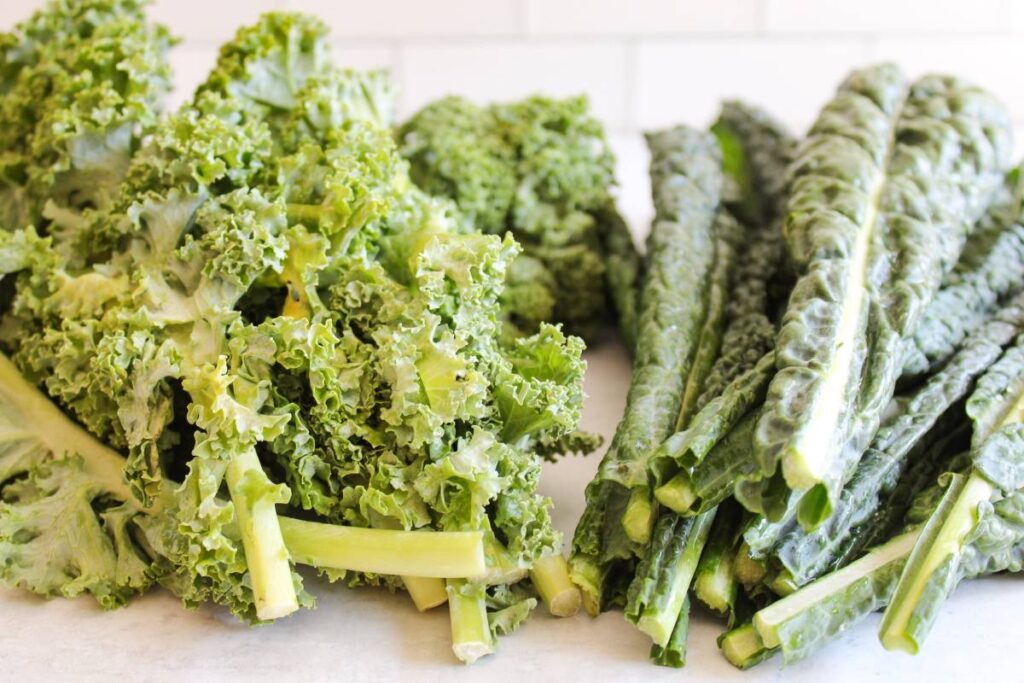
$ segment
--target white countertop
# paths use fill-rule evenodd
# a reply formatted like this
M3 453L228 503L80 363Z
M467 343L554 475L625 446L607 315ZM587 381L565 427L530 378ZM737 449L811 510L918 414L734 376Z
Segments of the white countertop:
M0 590L0 679L15 681L93 680L100 681L346 680L487 681L701 680L866 682L871 680L930 681L1013 681L1023 677L1018 657L1022 631L1019 619L1024 612L1024 581L1012 576L965 582L947 605L921 655L915 657L885 652L876 640L877 614L807 661L780 671L777 658L747 672L736 671L720 657L714 640L722 628L716 620L695 608L689 642L689 663L683 671L656 667L647 661L648 641L615 611L594 620L582 615L570 620L554 620L540 608L519 632L500 640L498 653L466 668L451 656L446 610L418 614L405 596L371 589L351 590L312 579L307 584L320 601L317 610L300 612L271 626L248 628L221 610L209 607L191 613L167 592L155 591L114 612L104 612L89 598L45 601L20 591ZM584 427L610 435L621 412L628 381L628 357L620 347L608 343L590 352ZM569 536L583 505L583 489L598 465L597 456L565 460L546 469L541 489L555 500L555 522Z

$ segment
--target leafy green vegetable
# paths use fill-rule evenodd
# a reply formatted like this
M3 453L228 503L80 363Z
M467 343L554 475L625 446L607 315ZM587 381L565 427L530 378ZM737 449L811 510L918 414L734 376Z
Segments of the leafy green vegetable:
M734 567L735 558L741 542L742 512L738 505L730 502L719 507L706 545L700 557L693 584L693 595L714 612L725 615L732 615L737 601L739 586Z
M638 297L643 274L643 264L637 251L629 228L623 219L613 207L609 206L597 215L604 248L604 258L606 266L605 282L609 299L615 310L620 334L629 349L633 350L636 346Z
M688 634L690 600L688 596L679 611L677 620L670 637L665 645L653 644L650 653L651 660L658 665L674 668L681 668L685 666L686 658L686 645Z
M799 660L820 646L821 642L849 624L886 604L897 576L919 533L912 530L880 546L850 565L813 583L758 612L754 620L754 625L765 647L774 648L781 646L787 663Z
M769 352L752 368L732 382L721 395L710 402L695 416L684 431L677 432L664 441L651 458L651 467L657 481L661 481L677 468L681 470L655 490L658 501L681 514L694 510L703 511L715 505L733 492L734 485L742 474L754 474L756 465L752 455L753 433L759 406L763 400L770 380L774 373L774 354Z
M88 591L106 608L118 606L154 583L161 583L194 604L207 599L222 601L246 586L214 583L212 576L190 585L188 577L192 555L174 519L166 515L166 506L175 504L170 486L148 508L139 504L123 481L124 459L69 420L49 399L26 381L9 360L0 355L0 490L3 496L0 512L0 577L7 585L22 585L36 593L72 597ZM280 521L288 550L299 562L324 568L364 571L407 571L421 575L477 576L485 570L481 533L477 532L431 534L349 528L283 517Z
M707 290L704 312L690 368L686 375L686 381L675 425L676 432L690 423L703 398L707 395L707 382L717 363L723 342L722 332L725 324L730 286L737 264L736 250L741 237L741 227L728 212L718 211L714 228L715 238L713 267L708 277Z
M777 343L778 371L770 387L754 440L763 478L784 477L788 488L806 491L799 510L800 523L812 528L829 517L839 491L863 453L894 390L902 338L912 333L948 269L953 266L971 228L1002 181L1009 144L1006 112L989 95L953 79L929 76L910 87L896 67L885 66L859 71L847 79L801 146L791 170L786 240L802 275L793 290Z
M38 203L45 219L0 232L0 266L10 277L0 342L15 364L0 374L0 385L13 387L5 419L16 425L21 400L43 402L78 439L71 418L108 446L27 445L10 429L11 472L1 475L4 579L46 594L92 592L108 607L157 581L193 605L214 600L248 621L275 619L311 602L294 570L295 562L312 562L331 579L409 588L434 604L443 578L458 587L452 613L459 643L481 614L480 643L516 628L537 602L524 581L538 562L538 583L569 585L547 499L537 493L541 457L597 445L576 430L582 405L583 342L544 322L530 336L507 337L499 310L510 268L522 250L510 237L475 232L453 204L417 189L392 137L392 90L383 74L340 70L330 60L326 27L313 17L271 12L223 46L213 71L181 110L160 119L153 94L163 87L166 32L145 25L138 3L88 2L78 8L56 1L3 44L4 60L28 59L25 71L62 79L56 52L85 59L95 37L116 50L139 49L142 61L82 66L80 87L125 88L131 105L108 115L128 135L115 179L96 171L95 196L66 203L71 175L53 175L44 193L33 180L11 189ZM519 199L542 207L532 220L551 208L546 193L565 171L556 161L526 175L539 185ZM32 145L60 150L77 144L56 127L34 131ZM602 151L595 149L593 193L607 200ZM64 116L69 105L58 92L46 111ZM543 131L524 131L523 144L546 145ZM67 545L74 534L59 525L83 525L80 547ZM17 160L42 172L41 158ZM56 405L48 404L31 386L41 386ZM289 507L303 519L278 516Z
M624 526L631 488L643 489L647 482L647 459L653 449L674 429L679 414L684 386L698 342L697 336L703 317L706 281L714 262L714 225L722 180L718 145L710 135L679 127L648 136L653 156L651 170L656 216L648 242L644 286L641 294L633 375L624 415L598 473L587 489L587 508L577 526L570 563L573 579L583 590L585 607L599 610L613 598L605 593L605 585L618 562L630 560L636 552ZM651 515L637 514L636 527L650 531Z
M832 514L826 522L811 532L795 527L781 538L774 554L796 583L801 585L823 572L846 543L851 530L867 521L877 508L887 490L893 487L913 457L911 451L934 447L934 440L924 436L935 431L938 438L949 432L949 423L940 419L959 408L960 399L967 395L976 379L1001 355L1003 350L1024 327L1024 299L1018 297L990 321L978 328L940 371L929 377L926 383L908 395L901 397L894 412L886 418L850 480L843 490Z
M447 97L427 105L399 128L402 154L410 161L412 179L423 189L436 196L452 198L475 228L489 234L511 233L524 247L524 255L542 264L548 274L534 284L544 282L553 301L552 311L535 305L542 297L534 291L524 303L511 294L504 303L513 323L530 333L535 322L558 320L570 330L591 338L608 314L609 300L604 291L607 273L610 299L622 314L627 331L632 324L629 320L638 259L630 236L610 205L609 189L613 184L613 161L600 123L589 114L585 98L552 99L536 96L518 102L479 107L459 97Z
M700 412L677 425L686 428L670 437L652 457L651 468L657 483L656 496L661 503L682 514L692 509L710 510L726 493L710 495L706 504L699 504L692 483L698 469L705 480L713 472L698 466L705 456L749 412L763 402L763 394L774 371L774 357L771 351L776 331L772 313L777 306L776 291L784 278L782 238L776 221L784 214L785 196L783 177L795 143L763 110L738 102L725 102L718 120L712 129L723 151L723 169L726 175L725 203L744 225L742 252L729 283L720 353L701 384L701 394L693 407Z
M173 41L165 27L148 22L144 14L145 0L52 0L11 32L0 35L0 207L0 225L9 230L71 220L87 209L109 206L140 142L152 131L160 116L160 102L172 87L166 54Z
M776 332L773 314L778 304L776 291L786 278L783 266L784 249L778 223L785 211L785 169L791 160L795 140L763 110L737 101L726 101L712 130L723 149L723 165L727 176L737 189L735 200L726 195L726 204L745 227L742 256L738 261L728 301L727 320L721 343L723 351L716 361L704 387L698 409L722 394L731 382L751 369L772 348Z
M942 605L961 578L966 545L979 526L983 511L990 501L1006 495L1012 495L1024 486L1020 461L1021 403L1024 387L1021 370L1024 365L1024 338L1019 337L980 379L967 404L967 412L974 425L971 454L972 470L968 476L953 475L941 504L930 517L899 580L892 602L886 611L879 635L886 648L916 653L931 627Z
M711 512L700 516L685 518L674 515L664 515L659 518L646 554L642 559L629 588L625 610L626 617L651 638L655 645L665 649L674 638L673 634L680 619L686 620L686 615L682 613L697 564L710 531L715 514ZM677 645L671 649L679 650Z
M1022 220L1022 189L1017 169L1008 176L1005 194L995 201L978 226L975 237L969 241L957 265L947 277L943 287L926 309L914 336L904 344L903 376L908 377L935 370L957 347L973 328L981 324L987 314L1008 297L1016 294L1024 281L1024 224Z
M876 610L889 605L915 544L928 532L926 527L912 529L873 549L862 558L759 611L753 622L765 648L781 647L785 663L792 663L806 657L836 635ZM981 511L981 521L964 548L964 559L955 576L955 581L1001 571L1022 571L1024 554L1024 527L1021 514L1022 495L1018 492L992 506L987 504ZM965 478L961 475L953 475L952 489L958 489ZM948 492L939 504L939 510L952 498ZM926 507L934 509L935 503L924 502ZM907 520L915 522L913 514Z

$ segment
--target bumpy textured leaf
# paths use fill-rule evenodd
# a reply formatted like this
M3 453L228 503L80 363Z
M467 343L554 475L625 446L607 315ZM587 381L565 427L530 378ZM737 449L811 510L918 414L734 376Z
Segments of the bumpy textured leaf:
M778 507L770 512L763 510L754 516L744 533L744 538L750 557L761 562L766 560L781 538L797 526L796 513L801 496L799 492L790 492L788 496L780 495L779 500L771 502ZM748 495L740 488L735 491L735 498L746 507L765 507L763 492L759 487Z
M621 498L628 496L628 488L647 483L647 458L676 425L685 381L697 343L697 336L704 314L705 284L714 260L714 219L721 189L720 152L712 136L680 126L648 137L653 156L651 170L656 216L648 241L644 284L640 300L634 368L625 412L596 477L587 488L588 506L577 527L573 543L573 570L579 583L592 583L584 574L605 573L611 557L629 557L633 551L623 547L621 535ZM603 604L598 586L595 603Z
M634 483L629 476L645 478L645 472L615 472L615 462L633 463L645 459L675 426L685 381L690 369L705 311L707 277L714 265L715 212L722 183L717 146L710 136L683 127L648 136L653 156L651 170L656 212L656 218L648 240L645 277L638 323L638 342L626 413L617 430L617 436L602 467L604 473L628 485Z
M706 457L688 476L698 501L691 509L695 512L702 512L712 508L733 494L736 481L753 474L756 469L756 462L753 457L753 435L756 424L757 412L743 416L729 432L711 448Z
M635 283L638 258L628 231L610 207L609 187L614 183L611 156L600 123L589 114L585 98L552 99L536 96L518 102L480 107L458 97L447 97L425 106L398 130L403 155L410 161L412 179L430 194L453 199L474 227L486 233L501 234L508 231L522 244L526 255L543 263L553 283L554 310L545 319L540 311L519 318L519 323L529 323L531 319L563 322L571 332L592 336L609 312L609 298L605 294L606 275L610 298L618 310L627 311ZM527 308L526 302L508 301L510 310Z
M1001 302L1018 292L1024 279L1024 225L1021 220L1021 188L1017 172L1008 175L1007 187L988 210L953 271L947 277L943 287L926 309L915 333L904 345L903 378L913 377L935 369L950 356L971 331Z
M972 334L945 366L918 389L900 399L895 412L886 418L856 470L841 493L832 515L815 530L792 529L782 540L774 554L800 586L814 578L829 565L853 528L866 522L912 460L911 454L937 425L942 425L940 418L954 410L971 389L975 379L986 371L1024 326L1024 300L1017 300ZM924 441L924 447L933 447L935 439ZM948 424L935 435L941 437L948 429Z
M70 506L115 546L131 538L152 551L145 581L160 581L192 605L214 600L248 621L272 618L310 602L293 570L275 508L287 503L328 521L381 529L473 530L485 540L488 581L511 585L526 576L533 561L559 551L561 537L551 524L549 499L537 493L541 455L596 447L596 441L576 431L582 404L582 341L544 323L530 336L506 337L498 307L511 264L521 251L511 237L475 233L453 204L415 188L391 133L391 88L383 75L342 71L331 64L324 24L303 15L271 13L239 31L193 99L171 116L133 128L132 155L108 202L56 213L43 238L33 227L0 235L0 269L14 275L0 341L26 376L90 432L128 454L115 467L117 501L69 464L35 473L9 492L23 510ZM93 561L79 589L115 597L141 586L140 568L116 548L105 554L87 533L83 549L52 553L56 564L77 552ZM546 206L554 186L581 179L556 156L541 164L544 146L561 134L524 131L532 189L520 199ZM596 124L586 119L579 149L594 207L606 203L609 162L592 143ZM530 610L529 596L495 608L498 630L511 630ZM133 3L86 2L80 20L113 23L104 8L124 6L128 20L140 23ZM328 575L355 583L401 585L400 578L355 573L331 566ZM136 519L115 504L133 496L160 512ZM31 565L43 561L15 522L12 531ZM154 51L162 50L165 34L140 30L123 40L150 40ZM44 17L58 25L78 10L57 2ZM37 585L40 591L74 573L58 567ZM8 79L9 40L4 38L2 79ZM102 585L112 567L127 578Z
M199 89L199 93L207 91L238 99L256 116L266 116L269 109L290 110L297 106L297 94L309 77L330 69L326 25L314 17L297 13L265 13L255 24L241 28L232 40L222 46L215 66Z
M880 626L880 638L886 647L916 653L924 642L945 602L962 579L984 571L1021 570L1021 551L1015 547L1021 541L1020 502L1012 500L1020 496L1020 491L1010 492L1005 507L995 508L986 499L991 493L991 486L977 478L976 474L949 473L942 478L935 505L926 515L920 537L908 557ZM992 520L992 516L1006 510L1006 519ZM978 549L970 547L980 542Z
M539 602L536 598L504 585L500 585L492 588L488 593L486 599L488 611L488 621L494 637L510 634L519 628L525 621Z
M1024 487L1024 460L1021 456L1021 451L1024 446L1024 423L1016 422L1002 428L984 441L972 454L973 463L978 472L1002 491L1013 491Z
M919 498L927 491L933 489L936 483L945 472L963 470L967 464L966 452L970 441L970 423L964 418L962 405L956 404L941 418L934 428L915 446L908 459L908 464L900 477L891 488L883 486L881 501L867 520L853 529L843 542L833 561L833 566L843 566L861 555L865 550L890 538L909 521L920 523L926 520L917 516L923 509Z
M715 240L713 265L708 276L703 318L699 328L691 362L686 379L674 428L677 432L687 426L712 387L707 386L719 358L723 342L723 329L726 323L731 284L737 269L737 246L742 237L741 227L727 211L720 209L716 217L714 229Z
M862 455L895 388L901 339L912 333L948 269L955 263L966 237L1002 180L1009 143L1006 112L989 95L953 79L928 77L909 87L897 69L883 66L854 73L824 110L797 154L791 174L786 234L791 253L802 273L793 292L776 345L778 366L759 425L755 444L765 477L778 477L778 464L790 488L810 490L800 509L801 523L811 527L828 517L838 492Z
M137 0L90 0L83 2L52 0L0 41L0 69L5 73L0 91L0 225L10 230L44 222L42 217L76 220L85 208L110 205L138 144L159 120L161 99L170 91L170 68L165 57L172 41L165 27L147 22L144 12L146 2Z
M643 273L642 259L638 253L628 226L620 215L611 206L599 213L599 217L606 268L605 279L608 296L615 310L620 334L629 349L635 349L637 329L638 301Z
M88 592L105 608L119 607L133 595L148 587L160 572L150 551L138 545L136 519L144 514L120 479L121 456L99 444L61 415L58 409L26 382L6 357L0 356L0 493L0 579L9 586L21 586L41 595L72 597Z
M728 297L727 321L722 340L722 351L705 383L697 408L701 408L723 392L732 381L750 369L772 348L776 331L772 314L778 304L776 286L783 275L784 248L778 222L784 213L786 196L784 178L796 141L764 111L741 102L727 101L712 129L723 149L723 165L727 176L737 189L737 197L733 201L726 194L726 204L746 228L743 238L742 256L738 261L732 287Z
M700 471L714 468L710 463L706 466L701 464L720 441L733 431L742 419L756 410L763 400L769 382L774 373L774 354L769 352L751 369L733 381L721 395L706 405L696 414L684 431L677 432L664 441L651 460L652 471L660 482L676 467L692 469L695 476L707 477L712 473Z
M652 471L659 484L674 475L683 477L708 497L698 504L700 510L708 509L726 496L735 479L757 477L756 462L745 463L742 458L753 456L748 444L749 435L732 437L729 446L716 450L713 463L699 464L711 449L764 400L764 392L775 372L774 341L776 330L773 321L780 285L787 279L783 267L783 246L778 221L784 213L786 198L784 183L785 169L791 159L795 142L763 111L738 102L726 102L713 130L723 150L724 166L729 182L725 201L749 228L744 240L744 254L738 263L733 290L729 293L727 322L722 342L722 351L705 383L698 405L701 409L683 432L676 433L664 443L652 461Z
M1020 464L1021 414L1020 404L1024 385L1021 380L1021 367L1024 360L1024 340L1019 338L978 381L976 389L967 403L967 413L974 425L970 458L973 466L968 474L950 474L947 478L948 486L935 513L931 515L900 579L891 604L884 615L880 635L885 647L916 652L927 636L942 606L954 589L964 571L962 564L969 538L976 529L986 505L1004 495L1013 495L1022 481L1022 468Z
M895 587L911 547L913 538L898 537L896 540L869 553L860 562L871 562L876 554L887 560L868 571L861 571L859 563L855 563L844 569L851 574L839 587L814 600L778 626L778 635L785 664L795 663L807 657L837 635L873 612L887 605ZM803 598L799 592L790 595L787 599L797 601ZM804 589L808 594L816 588L814 583ZM898 545L896 553L888 550ZM839 574L826 576L825 580Z
M967 404L967 414L974 423L973 446L978 448L1005 426L1010 426L1021 421L1020 400L1024 393L1024 380L1021 370L1024 365L1024 337L1018 337L1013 344L988 370L980 379Z

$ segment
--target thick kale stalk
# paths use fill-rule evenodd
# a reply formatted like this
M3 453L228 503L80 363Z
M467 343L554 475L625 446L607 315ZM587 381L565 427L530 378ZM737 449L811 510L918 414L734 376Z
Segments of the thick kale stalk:
M656 217L648 242L644 284L640 299L637 345L626 411L595 479L587 486L587 507L576 529L570 565L574 582L583 589L584 605L593 612L609 601L603 589L615 564L633 557L637 552L623 525L631 488L647 485L647 457L674 429L702 323L708 276L714 264L714 223L722 185L719 146L711 135L680 127L649 136L653 156L651 170ZM650 529L650 514L638 520L636 527Z
M945 601L955 588L962 574L961 567L971 535L976 533L983 512L993 501L1013 494L1024 486L1024 387L1024 336L1019 338L980 379L967 404L967 412L973 423L970 473L966 477L954 476L940 506L928 521L900 579L892 603L886 611L880 630L880 637L885 648L917 653Z
M748 656L763 660L774 647L781 649L786 664L804 659L829 641L893 600L897 585L915 546L928 531L919 527L905 532L876 547L855 562L821 578L758 612L753 621L762 649ZM979 511L980 521L967 538L960 563L950 576L955 582L1001 571L1020 572L1024 567L1024 493L1019 491L992 505L985 504ZM963 475L952 475L953 480L938 504L937 514L953 498L966 479ZM921 502L933 508L935 503ZM935 497L923 494L924 500Z
M714 612L732 617L739 593L739 583L735 571L735 560L742 538L743 513L740 507L731 501L719 506L706 546L701 555L693 583L693 593L698 600Z
M786 240L801 275L793 291L777 342L778 373L772 381L754 440L763 478L785 479L787 488L805 492L797 514L802 524L811 528L829 517L840 490L864 452L894 391L901 364L901 341L913 333L925 308L958 258L966 237L1002 181L1009 144L1008 115L988 94L950 78L929 77L909 86L897 68L882 66L853 73L825 109L800 148L791 171ZM766 487L777 501L783 487L769 482Z
M786 663L799 660L821 645L824 640L886 604L901 569L918 536L919 531L910 531L873 550L855 562L770 605L756 614L753 623L764 646L769 649L782 647Z
M671 641L678 622L688 617L682 613L689 592L691 583L715 516L715 511L687 519L670 513L659 517L646 553L637 568L635 576L629 588L625 610L626 617L651 638L655 645L664 648ZM684 641L675 648L685 647Z
M753 624L748 622L730 630L720 636L718 644L724 657L735 667L742 670L748 669L769 658L775 654L775 650L765 647Z
M850 541L849 537L855 528L866 524L893 488L910 462L919 459L922 449L931 451L959 420L958 410L962 410L962 400L973 387L974 380L999 358L1005 348L1024 327L1024 298L1018 298L972 334L943 368L919 388L898 400L895 412L886 418L850 480L844 488L829 519L811 532L797 526L784 535L772 553L798 585L803 585L826 569ZM941 419L948 414L951 419Z
M341 526L286 517L280 517L280 526L287 549L296 563L331 569L390 575L408 574L411 567L416 572L413 576L427 578L442 578L477 577L486 572L481 531L453 532L412 531L373 529Z
M744 475L753 475L756 469L752 448L753 431L760 406L774 371L774 354L769 352L751 369L733 381L720 396L708 403L691 421L687 429L675 433L662 443L652 458L651 467L656 481L664 481L654 492L660 503L680 514L707 511L732 494L734 483Z
M491 654L495 651L495 639L488 619L485 586L479 583L450 579L447 583L448 601L449 605L453 652L459 660L470 665L481 657Z
M530 570L530 577L533 585L553 616L560 617L567 617L574 616L578 611L581 605L581 594L579 590L571 581L566 561L560 552L537 560Z
M125 459L72 422L49 399L26 381L9 360L0 354L0 485L5 495L0 510L0 578L7 585L21 585L39 594L71 597L88 591L105 607L117 606L155 582L177 591L189 588L179 577L182 550L171 509L174 499L169 481L164 494L147 507L139 503L124 482ZM285 546L278 550L298 563L328 569L422 576L477 577L485 572L481 532L414 532L362 529L282 517L278 518ZM252 582L265 581L266 594L274 597L282 579L269 574L257 577L259 560L247 556ZM194 601L202 598L188 591L183 597ZM260 534L260 529L242 530L241 534ZM267 606L283 604L272 599Z
M286 487L275 486L263 471L254 449L247 449L233 457L227 467L225 479L235 512L236 521L240 530L258 618L262 620L270 620L286 616L300 607L292 576L291 559L283 537L275 506L289 502L290 494Z

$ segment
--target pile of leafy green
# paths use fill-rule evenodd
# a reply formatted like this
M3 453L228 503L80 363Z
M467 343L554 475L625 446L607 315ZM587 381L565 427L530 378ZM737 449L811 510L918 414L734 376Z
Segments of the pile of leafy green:
M933 75L911 82L896 66L882 65L852 72L803 139L795 139L757 108L729 101L709 133L681 126L648 135L655 212L637 298L637 345L626 411L587 496L570 557L571 576L591 614L621 604L626 617L653 640L652 658L662 665L683 666L690 599L696 599L729 620L719 645L731 663L746 668L781 650L787 662L804 657L872 611L886 607L880 635L884 646L916 652L948 596L960 580L994 572L1021 570L1024 545L1022 432L1024 319L1024 185L1011 163L1010 115L989 94L956 78Z
M512 234L524 250L509 270L509 287L501 303L513 330L531 333L542 322L557 321L586 338L593 338L607 321L615 319L630 346L636 330L633 297L640 262L628 229L616 212L610 190L614 184L614 161L599 121L590 115L584 96L559 100L536 95L515 103L478 106L461 97L450 96L426 105L399 128L400 151L409 160L413 182L435 196L452 198L476 229L488 234Z
M158 106L171 81L164 55L171 42L165 29L148 22L137 0L55 0L0 40L0 169L2 307L0 385L0 580L45 595L91 593L107 608L156 583L176 592L189 605L215 601L247 621L271 620L313 603L294 565L311 563L333 580L408 589L420 609L450 601L455 653L466 662L493 651L495 635L515 629L541 597L555 613L570 614L579 600L568 580L547 498L536 493L541 457L590 442L575 431L582 406L583 342L544 322L530 335L508 340L497 308L521 248L512 238L476 232L454 204L417 189L392 137L392 91L385 74L340 70L331 60L325 26L300 14L269 13L222 46L216 65L188 103L165 115Z

